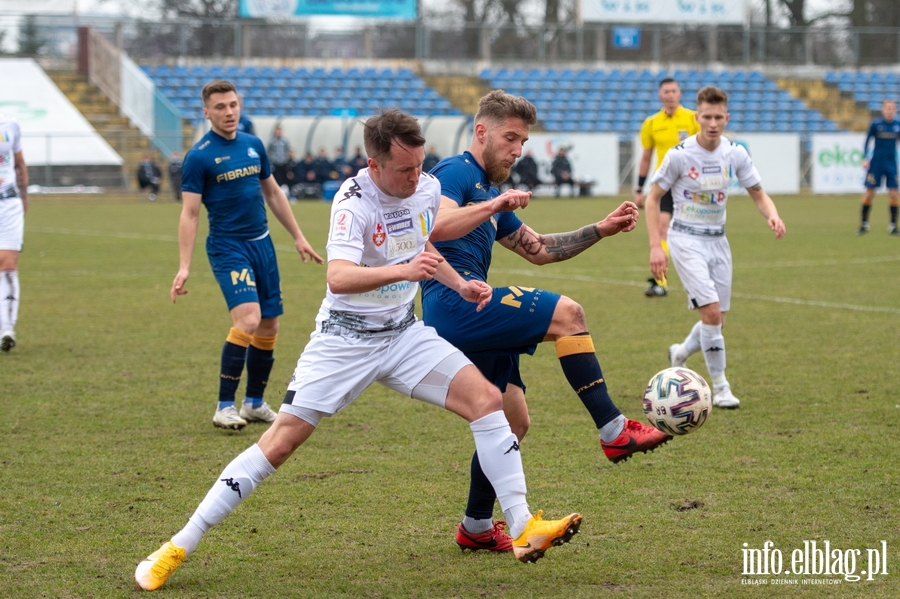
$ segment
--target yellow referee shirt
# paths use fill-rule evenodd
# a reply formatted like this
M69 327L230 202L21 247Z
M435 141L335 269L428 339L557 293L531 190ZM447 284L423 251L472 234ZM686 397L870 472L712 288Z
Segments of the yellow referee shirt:
M699 133L700 127L695 118L695 111L679 106L671 117L663 109L645 119L640 131L641 142L644 149L654 148L657 156L655 171L659 167L667 151L692 135Z

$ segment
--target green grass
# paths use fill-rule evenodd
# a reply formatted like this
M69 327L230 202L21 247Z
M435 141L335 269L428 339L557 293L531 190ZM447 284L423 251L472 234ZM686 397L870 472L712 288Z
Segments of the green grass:
M734 301L726 326L730 382L743 407L735 412L716 411L700 431L615 467L602 457L590 419L564 380L551 345L522 360L533 424L522 446L531 506L555 517L576 509L585 516L582 534L532 567L519 564L508 555L462 554L451 537L464 508L472 437L462 419L375 386L346 411L324 422L312 439L225 522L211 532L160 593L168 597L585 597L900 597L900 474L897 438L900 240L886 236L883 200L876 203L870 235L855 237L859 205L854 197L776 197L789 233L777 242L748 198L731 200L728 230L735 261ZM27 215L18 347L0 358L3 416L0 422L0 597L138 597L132 578L135 564L181 528L225 464L259 437L261 425L234 435L212 427L219 356L230 319L204 256L201 231L186 295L172 306L167 294L177 267L177 205L140 203L123 198L36 198ZM643 385L666 364L666 347L682 339L695 321L674 275L668 299L643 298L649 258L643 222L635 233L610 238L568 263L537 268L498 248L491 283L546 287L583 304L611 394L627 416L639 418ZM808 539L846 550L888 546L888 577L831 586L742 586L742 549L773 541L789 567L791 551ZM277 405L306 340L324 291L324 267L301 264L282 228L272 225L282 272L285 308L268 399ZM570 230L607 214L618 200L540 200L520 214L540 233ZM293 209L314 247L323 251L329 205L303 202ZM706 376L701 357L688 364ZM703 506L679 512L690 501Z

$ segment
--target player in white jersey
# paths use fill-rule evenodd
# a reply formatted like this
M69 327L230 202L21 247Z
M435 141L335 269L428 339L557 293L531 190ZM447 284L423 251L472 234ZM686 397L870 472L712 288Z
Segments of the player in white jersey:
M0 351L9 352L16 344L15 326L17 321L20 292L18 276L18 259L23 246L24 230L24 217L28 203L27 191L28 181L28 173L21 146L21 132L18 124L10 115L0 114Z
M311 435L322 418L331 416L350 404L373 382L457 413L470 423L482 467L493 485L512 529L515 556L522 562L533 562L552 546L567 542L579 529L582 517L578 514L547 522L529 512L519 446L502 410L500 393L461 352L415 318L413 307L419 281L434 278L453 289L479 309L490 301L492 288L482 281L464 279L440 257L428 239L441 199L441 187L437 180L422 172L425 139L415 118L394 109L366 121L364 134L369 166L343 184L333 202L328 245L327 293L316 319L316 328L302 354L276 420L255 444L232 461L224 470L183 529L136 567L135 580L144 590L158 589L193 550L208 529L220 522Z
M666 276L667 257L661 246L661 237L658 230L660 198L671 189L674 202L674 212L669 231L668 242L672 261L687 293L690 309L697 309L701 317L683 343L669 346L669 359L672 366L683 366L690 355L702 350L713 386L715 407L738 408L740 403L731 391L725 372L726 363L724 338L722 332L725 314L730 308L732 277L731 251L725 234L726 206L730 181L735 179L746 189L777 238L784 237L785 227L772 200L760 185L761 179L745 148L721 136L729 119L726 93L716 87L705 87L698 92L696 117L701 131L670 150L652 179L653 185L645 205L650 246L650 266L657 279Z

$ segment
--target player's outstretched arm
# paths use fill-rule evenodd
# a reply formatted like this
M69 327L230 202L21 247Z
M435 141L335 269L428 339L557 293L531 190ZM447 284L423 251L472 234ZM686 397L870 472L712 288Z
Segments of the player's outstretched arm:
M747 188L749 194L754 201L760 213L767 219L767 223L770 229L775 232L776 239L780 239L785 235L786 229L785 225L779 216L774 203L770 196L763 190L760 183Z
M514 189L510 189L492 200L468 205L462 207L449 197L442 196L440 206L433 229L429 236L430 241L444 241L461 238L498 213L527 207L532 193Z
M441 261L438 265L433 278L444 285L454 290L465 300L477 304L476 311L481 311L491 300L493 290L487 283L477 280L467 280L460 276L458 272L441 257ZM429 240L426 244L426 252L431 253L440 257L440 253Z
M645 208L646 220L649 238L650 254L650 263L651 271L658 280L664 280L666 275L668 258L665 252L662 248L659 229L660 209L660 201L665 192L658 183L654 183L646 199Z
M178 296L187 294L188 290L184 287L189 275L191 261L199 223L199 216L201 201L201 195L196 193L184 191L182 195L182 210L179 222L178 236L179 240L179 269L174 279L170 292L170 298L174 304Z
M601 238L633 230L636 225L639 215L637 207L633 202L626 201L603 220L597 223L590 224L574 231L544 235L539 234L525 224L514 233L500 240L499 243L534 264L541 265L567 260L576 256L598 242Z
M319 256L305 238L297 222L291 209L290 204L282 189L278 185L273 175L261 181L261 187L265 201L277 219L288 232L294 240L295 246L305 264L310 258L319 264L323 264L324 260Z

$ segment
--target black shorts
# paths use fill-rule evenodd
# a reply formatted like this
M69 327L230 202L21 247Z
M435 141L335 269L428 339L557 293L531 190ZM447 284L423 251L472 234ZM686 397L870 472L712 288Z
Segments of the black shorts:
M672 215L674 211L674 202L671 189L661 197L660 204L660 212L665 212Z

